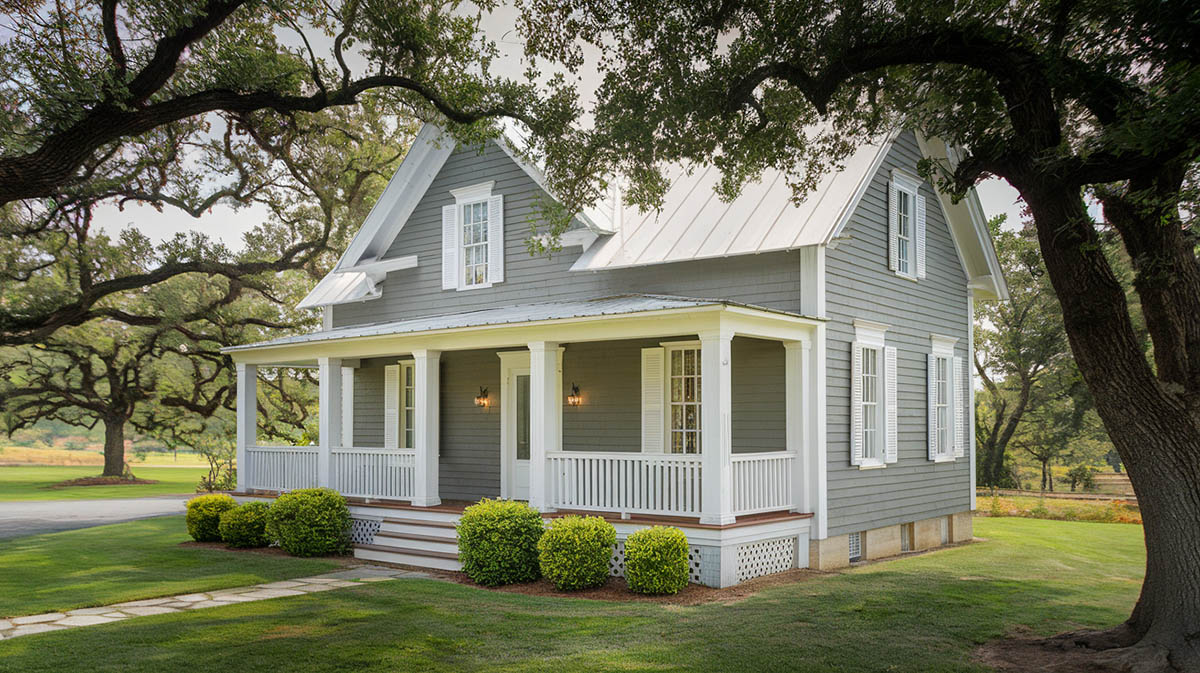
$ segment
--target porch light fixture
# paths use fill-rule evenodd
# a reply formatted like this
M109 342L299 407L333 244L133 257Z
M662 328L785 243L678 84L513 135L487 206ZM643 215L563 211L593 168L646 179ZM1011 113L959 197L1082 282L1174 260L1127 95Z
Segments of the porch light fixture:
M577 407L582 405L582 398L579 387L576 384L572 383L570 394L567 395L566 402L568 406Z
M479 391L479 395L475 397L474 402L477 407L486 408L490 407L490 400L488 390L488 388L481 386Z

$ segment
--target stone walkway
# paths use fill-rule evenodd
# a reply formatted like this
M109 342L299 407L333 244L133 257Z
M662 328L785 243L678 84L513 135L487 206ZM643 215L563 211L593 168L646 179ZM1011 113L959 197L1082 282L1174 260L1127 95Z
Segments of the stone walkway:
M375 566L362 566L323 575L213 591L125 602L111 605L4 619L0 619L0 639L77 627L115 622L134 617L179 612L289 596L295 596L357 585L363 582L374 582L405 578L433 578L430 574Z

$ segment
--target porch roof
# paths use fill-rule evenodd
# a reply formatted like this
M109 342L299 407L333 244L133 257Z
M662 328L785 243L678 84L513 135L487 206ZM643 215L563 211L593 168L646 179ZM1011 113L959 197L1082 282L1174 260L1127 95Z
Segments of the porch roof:
M415 318L406 320L359 325L279 338L267 341L224 348L221 352L237 352L285 346L381 336L414 334L466 328L535 323L549 321L692 309L735 307L755 313L816 322L823 319L721 299L708 299L646 294L628 294L580 300L523 304Z

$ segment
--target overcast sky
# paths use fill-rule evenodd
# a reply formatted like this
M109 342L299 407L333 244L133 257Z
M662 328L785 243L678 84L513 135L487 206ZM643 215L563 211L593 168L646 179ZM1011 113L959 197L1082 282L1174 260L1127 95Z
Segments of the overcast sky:
M179 232L199 230L235 249L242 248L242 236L266 216L265 208L258 207L245 208L238 211L226 206L218 206L198 219L168 207L161 213L150 207L128 206L122 211L113 206L97 210L95 222L110 235L130 226L135 226L155 241L169 238ZM494 68L497 73L515 78L520 77L525 69L522 61L523 45L513 27L515 8L502 4L497 10L485 16L482 25L484 33L499 46L502 56L495 61ZM981 184L977 190L987 217L1006 212L1010 227L1020 222L1020 209L1017 192L1007 183L993 178ZM598 82L597 68L584 68L585 77L577 82L586 107ZM318 37L314 46L319 52L322 48Z

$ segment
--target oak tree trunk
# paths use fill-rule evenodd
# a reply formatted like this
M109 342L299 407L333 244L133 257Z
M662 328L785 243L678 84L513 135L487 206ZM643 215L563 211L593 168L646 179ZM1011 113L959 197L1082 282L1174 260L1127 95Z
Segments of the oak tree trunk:
M1068 634L1074 643L1113 649L1112 657L1126 663L1184 671L1200 671L1200 416L1191 404L1184 386L1162 381L1147 361L1130 319L1124 291L1108 264L1077 189L1053 185L1041 175L1017 185L1033 213L1047 270L1062 307L1066 332L1078 367L1093 394L1097 410L1125 466L1142 510L1146 551L1146 571L1141 594L1129 619L1116 629L1098 634ZM1185 320L1196 318L1177 300L1143 307L1148 323L1169 320L1172 316L1153 315L1152 311L1181 310Z
M102 476L123 477L125 460L124 450L125 432L124 434L125 422L123 418L115 417L104 419L105 438L104 445L104 470Z

